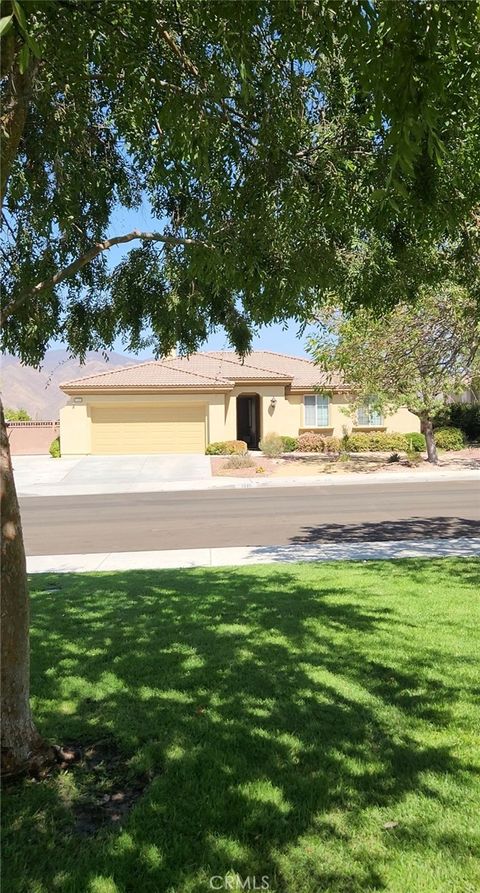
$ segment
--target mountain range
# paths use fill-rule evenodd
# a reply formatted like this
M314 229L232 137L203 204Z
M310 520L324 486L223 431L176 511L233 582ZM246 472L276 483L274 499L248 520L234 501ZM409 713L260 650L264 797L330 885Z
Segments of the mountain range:
M129 365L142 361L129 356L113 352L108 354L108 362L100 352L88 352L82 366L77 359L72 359L65 350L57 349L46 353L41 369L36 369L22 364L18 358L8 354L3 355L0 360L0 387L4 408L27 410L33 420L55 420L59 418L60 408L66 403L68 398L59 388L61 382L106 371L110 368Z

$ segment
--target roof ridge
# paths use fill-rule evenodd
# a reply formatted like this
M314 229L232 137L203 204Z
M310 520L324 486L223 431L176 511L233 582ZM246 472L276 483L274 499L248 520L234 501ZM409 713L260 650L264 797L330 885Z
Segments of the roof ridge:
M268 372L278 377L282 377L282 373L276 370L270 369L260 366L253 362L242 362L241 364L237 364L232 360L223 356L223 354L234 353L229 351L211 351L207 352L197 352L204 356L208 354L211 355L216 355L221 354L223 362L229 363L232 365L244 365L262 372ZM292 374L285 374L282 378L292 378ZM277 356L286 356L288 355L277 354ZM256 351L252 351L251 353L256 353Z
M228 381L228 379L224 379L217 377L212 377L211 375L205 374L201 372L195 372L191 370L186 371L186 370L181 368L172 366L171 367L170 363L168 368L173 368L177 371L205 379L216 382L223 381ZM159 365L162 365L161 361ZM174 360L173 356L171 359Z
M259 352L270 354L275 356L286 357L290 359L300 360L301 361L307 363L311 365L315 365L314 361L309 359L305 357L297 356L264 349L260 349Z
M60 388L64 385L87 381L88 379L101 377L103 376L122 372L132 368L132 367L137 368L154 363L160 362L153 358L152 359L139 363L131 363L124 366L112 368L105 371L91 374L80 378L70 379L59 383Z

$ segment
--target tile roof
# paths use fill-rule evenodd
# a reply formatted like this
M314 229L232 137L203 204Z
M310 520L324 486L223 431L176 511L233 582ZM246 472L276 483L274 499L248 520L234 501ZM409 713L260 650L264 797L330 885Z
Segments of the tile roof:
M285 381L293 388L311 389L317 385L325 383L325 374L320 372L310 360L300 357L294 357L262 350L252 352L242 360L234 351L199 352L187 357L167 357L161 360L153 360L120 368L108 369L104 372L61 383L63 391L99 390L157 388L190 388L208 391L216 388L226 390L233 388L236 381ZM329 379L330 386L335 387L334 379L341 386L340 376L334 376Z

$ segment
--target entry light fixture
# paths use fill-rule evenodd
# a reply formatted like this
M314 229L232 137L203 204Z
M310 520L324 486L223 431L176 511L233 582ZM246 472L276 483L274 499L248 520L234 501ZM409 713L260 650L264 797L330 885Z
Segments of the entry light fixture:
M73 403L74 402L75 404L79 404L83 403L83 398L81 397L74 397Z
M277 402L277 398L274 396L272 396L270 401L270 405L274 408Z

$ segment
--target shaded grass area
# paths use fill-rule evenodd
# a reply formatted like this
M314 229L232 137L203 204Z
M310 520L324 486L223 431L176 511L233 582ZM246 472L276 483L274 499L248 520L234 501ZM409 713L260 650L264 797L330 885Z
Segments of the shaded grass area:
M54 741L115 739L134 773L153 772L153 780L120 829L84 839L75 834L71 805L79 795L73 772L42 782L26 781L4 796L4 889L21 893L80 892L85 893L195 893L212 889L209 878L238 872L242 879L268 876L269 889L281 893L394 891L398 893L473 893L480 887L478 807L480 803L478 701L480 561L447 559L264 567L32 577L33 707L42 733Z

